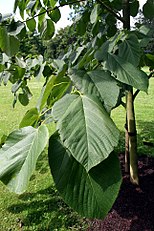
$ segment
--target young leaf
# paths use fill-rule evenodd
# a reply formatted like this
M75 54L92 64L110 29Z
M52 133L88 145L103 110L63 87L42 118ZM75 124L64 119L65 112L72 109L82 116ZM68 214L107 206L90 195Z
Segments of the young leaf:
M108 157L118 143L119 136L119 132L114 123L111 119L106 111L98 99L91 96L79 95L66 95L60 100L55 103L53 107L53 116L55 120L58 120L57 127L59 131L61 139L64 143L64 146L69 150L76 160L84 166L87 171L88 171Z
M70 80L66 77L61 77L52 75L49 79L49 81L43 87L41 93L37 106L38 107L40 111L44 108L46 104L50 107L53 105L55 101L59 100L65 93L70 85Z
M24 192L26 189L30 178L35 168L36 162L38 157L44 149L47 143L48 139L48 131L47 126L43 125L36 129L32 127L27 127L19 129L11 133L8 137L5 143L1 149L0 150L0 180L12 191L19 194Z
M18 96L19 101L23 106L27 106L29 102L29 99L27 94L25 93L20 93Z
M26 21L27 26L30 31L33 32L34 32L34 31L36 27L36 22L34 18L30 18L32 19Z
M115 153L111 153L109 157L104 161L95 167L87 173L83 166L74 159L71 154L63 145L58 138L54 138L54 134L50 139L48 152L50 168L57 188L66 203L67 203L74 209L84 217L95 218L99 218L101 219L105 217L112 206L118 194L120 188L121 182L121 174L120 170L119 161Z
M51 19L53 21L56 23L60 20L61 16L60 10L57 8L55 9L50 12L48 12L48 15Z
M31 126L35 127L36 124L39 118L39 116L38 109L36 108L31 108L31 109L27 111L22 120L20 123L19 127L22 128L22 127Z

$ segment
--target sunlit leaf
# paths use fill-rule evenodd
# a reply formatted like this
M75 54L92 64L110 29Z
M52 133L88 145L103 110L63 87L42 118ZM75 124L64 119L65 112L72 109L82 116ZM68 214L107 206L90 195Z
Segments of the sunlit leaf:
M79 95L66 95L60 100L55 103L53 109L53 116L56 121L58 119L57 128L60 134L61 139L64 143L64 146L69 150L76 160L82 164L88 172L92 167L97 165L109 156L109 154L113 151L114 147L118 144L119 132L114 123L111 119L106 111L98 99L91 96Z
M35 168L36 162L38 157L44 149L47 143L48 139L48 130L44 124L37 129L36 129L32 127L27 127L19 129L11 133L8 137L5 143L1 149L0 150L0 179L3 183L7 185L10 190L17 193L23 193L26 189L31 176Z

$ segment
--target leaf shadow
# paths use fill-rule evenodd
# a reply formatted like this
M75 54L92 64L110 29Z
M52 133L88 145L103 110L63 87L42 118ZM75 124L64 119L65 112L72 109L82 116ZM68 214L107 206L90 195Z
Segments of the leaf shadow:
M11 213L17 214L21 215L20 214L24 212L26 214L23 219L22 217L22 222L25 227L29 227L33 226L35 227L39 227L38 230L44 231L57 229L58 230L62 227L64 227L69 230L69 227L75 227L76 225L80 227L81 217L80 217L71 209L64 203L59 194L55 188L51 186L43 190L38 191L35 193L25 193L19 196L19 198L20 202L17 204L13 204L6 209Z

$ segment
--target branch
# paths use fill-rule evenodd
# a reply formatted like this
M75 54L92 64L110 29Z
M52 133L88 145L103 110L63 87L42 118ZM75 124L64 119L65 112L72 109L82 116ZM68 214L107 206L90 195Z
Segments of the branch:
M82 2L85 2L87 0L78 0L80 1L76 1L69 3L60 4L60 5L53 8L49 7L51 8L48 8L42 12L37 14L30 18L23 21L22 22L22 23L26 23L27 21L31 21L30 20L42 15L46 13L48 13L55 10L60 8L64 6L71 5Z
M107 5L106 6L106 2L105 4L102 0L97 0L106 10L115 16L115 18L116 18L122 22L123 24L125 21L123 17L121 17L120 13L119 15L111 8Z
M136 90L133 96L133 102L140 91L139 89L137 90ZM148 79L151 79L149 78L153 77L154 73L154 71L153 71L148 75Z

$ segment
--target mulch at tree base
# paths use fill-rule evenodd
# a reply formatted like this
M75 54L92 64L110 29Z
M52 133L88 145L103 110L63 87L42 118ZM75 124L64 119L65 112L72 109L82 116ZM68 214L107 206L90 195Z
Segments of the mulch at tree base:
M104 220L100 220L96 219L88 221L89 227L86 231L154 231L154 158L146 157L140 157L138 162L139 172L139 176L140 186L135 186L130 183L128 175L124 173L124 154L119 156L122 167L123 181L119 195L112 209Z

